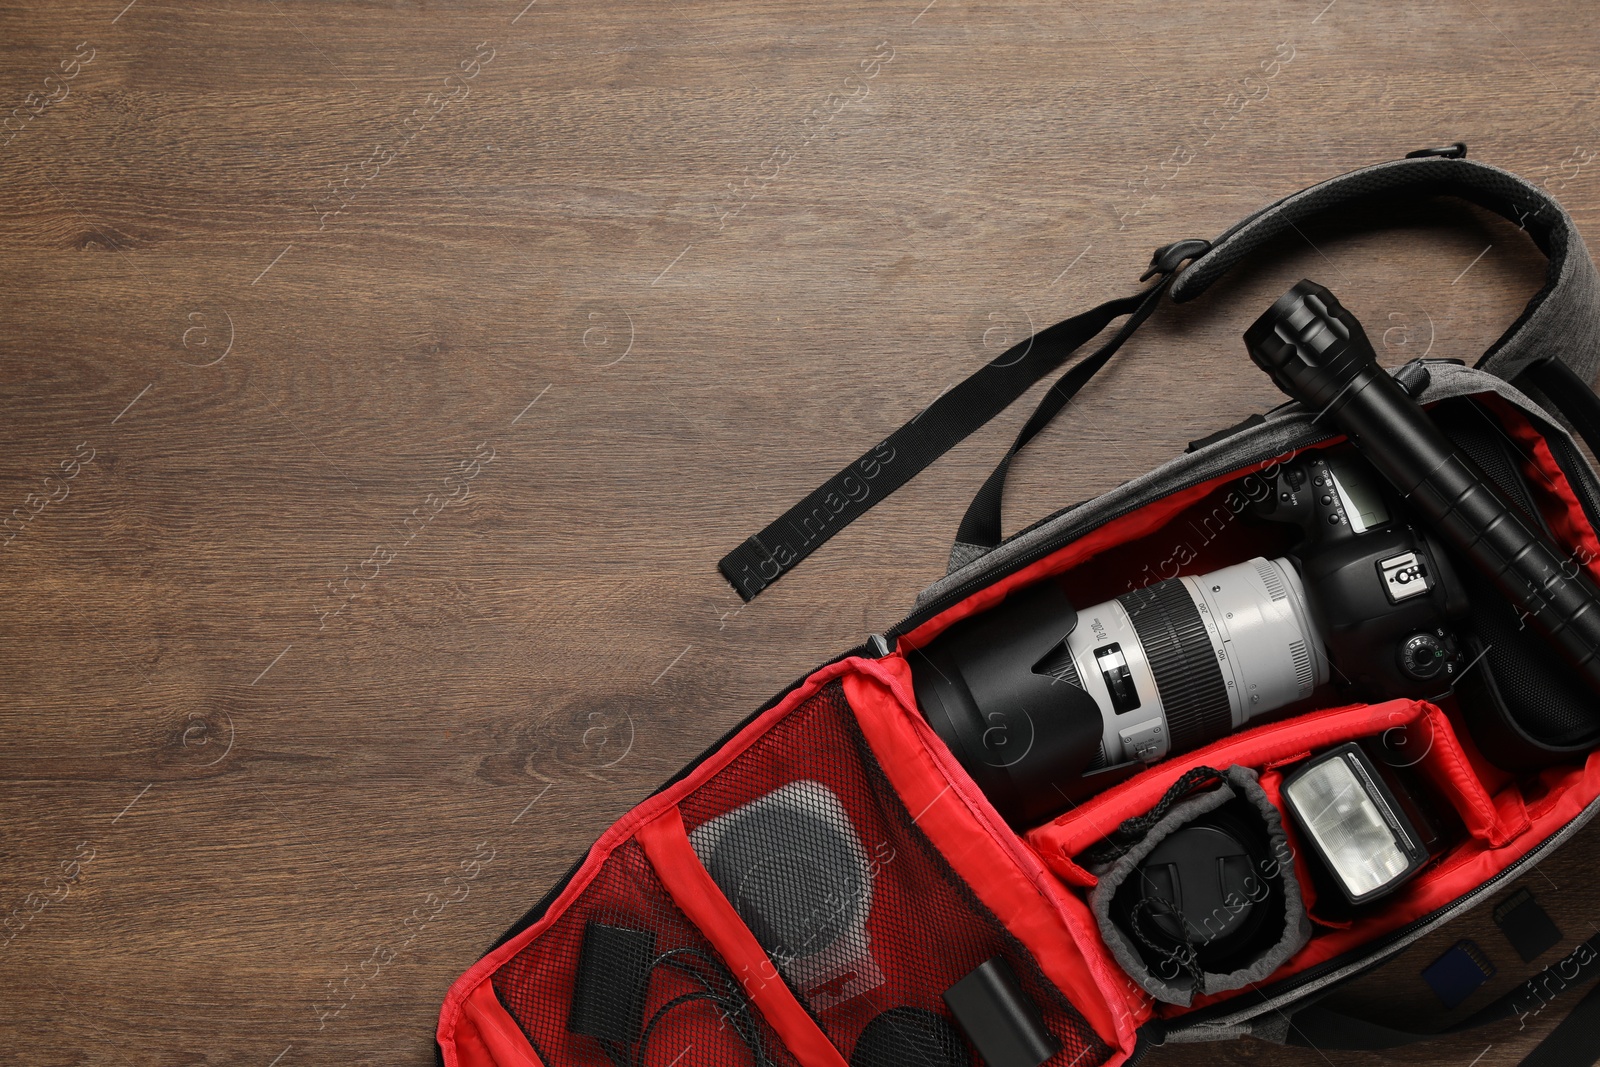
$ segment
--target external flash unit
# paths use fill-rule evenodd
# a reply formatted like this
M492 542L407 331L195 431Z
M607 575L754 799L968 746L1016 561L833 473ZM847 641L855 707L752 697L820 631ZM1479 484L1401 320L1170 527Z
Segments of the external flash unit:
M1374 763L1357 743L1348 743L1311 759L1288 778L1282 791L1291 816L1351 905L1362 904L1394 891L1429 860L1429 852L1420 833L1402 809Z

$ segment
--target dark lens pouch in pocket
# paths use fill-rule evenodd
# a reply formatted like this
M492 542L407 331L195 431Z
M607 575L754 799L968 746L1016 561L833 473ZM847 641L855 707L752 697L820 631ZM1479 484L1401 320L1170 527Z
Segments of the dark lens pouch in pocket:
M1311 930L1280 816L1251 769L1234 766L1222 771L1199 767L1179 780L1150 812L1123 823L1109 840L1084 857L1098 881L1088 900L1107 944L1121 967L1145 990L1161 1001L1188 1006L1195 996L1238 989L1266 978L1308 942Z

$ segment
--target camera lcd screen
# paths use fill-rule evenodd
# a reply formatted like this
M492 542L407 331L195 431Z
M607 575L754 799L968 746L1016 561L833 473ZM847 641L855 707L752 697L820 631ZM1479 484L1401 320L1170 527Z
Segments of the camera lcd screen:
M1353 532L1360 533L1389 524L1391 516L1381 496L1362 471L1353 469L1348 459L1329 460L1329 471Z

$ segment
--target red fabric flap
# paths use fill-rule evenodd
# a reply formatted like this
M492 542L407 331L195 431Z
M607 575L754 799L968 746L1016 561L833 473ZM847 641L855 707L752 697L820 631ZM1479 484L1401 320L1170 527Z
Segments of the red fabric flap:
M637 837L668 894L723 959L749 998L802 1067L847 1067L844 1059L793 995L762 948L700 862L691 845L678 809L670 808L639 830Z
M453 1059L446 1060L461 1067L544 1067L520 1029L500 1003L489 981L484 981L466 997L462 1004L461 1023L454 1031Z
M917 825L985 905L1032 952L1041 969L1065 994L1105 1042L1127 1053L1134 1047L1134 1030L1144 1017L1130 1015L1117 988L1127 980L1097 952L1083 951L1099 937L1085 903L1058 887L1032 850L1024 848L911 705L909 669L898 656L861 664L863 675L846 676L842 683L868 743Z

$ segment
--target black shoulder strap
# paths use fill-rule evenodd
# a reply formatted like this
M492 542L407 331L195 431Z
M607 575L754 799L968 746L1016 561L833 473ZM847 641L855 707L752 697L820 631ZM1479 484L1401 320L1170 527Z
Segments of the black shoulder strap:
M1045 394L1009 449L973 499L958 529L949 569L954 570L968 559L999 545L1002 539L1002 511L1004 488L1012 459L1038 432L1044 428L1109 360L1139 325L1155 311L1166 285L1164 281L1149 290L1144 299L1113 336L1099 349L1070 368ZM1205 241L1193 241L1196 250L1204 250Z
M744 600L751 600L827 540L997 414L1119 316L1130 316L1124 327L1098 351L1072 368L1044 398L966 513L951 558L952 567L983 554L1000 541L1000 504L1011 459L1103 365L1168 291L1175 303L1195 298L1234 265L1307 219L1367 199L1400 200L1409 197L1457 196L1492 210L1523 228L1550 260L1545 284L1477 365L1509 380L1553 353L1584 383L1600 374L1600 277L1572 220L1545 191L1506 171L1464 158L1466 147L1460 144L1349 172L1289 196L1248 217L1213 241L1180 241L1157 251L1150 273L1162 276L1154 286L1068 319L1025 340L973 374L721 560L718 567Z
M774 522L724 557L717 566L744 601L749 601L808 556L815 549L1006 408L1033 385L1119 317L1130 316L1130 321L1108 347L1112 352L1126 334L1153 311L1178 265L1207 246L1202 242L1180 242L1158 250L1144 279L1160 275L1156 284L1128 296L1114 299L1026 338L940 396L922 412L829 479ZM1111 353L1103 349L1096 370ZM1182 251L1183 259L1171 258Z
M1303 222L1364 202L1404 202L1410 199L1450 196L1472 202L1507 219L1525 231L1549 260L1545 283L1476 365L1510 380L1531 362L1554 353L1588 383L1600 372L1600 277L1573 220L1545 190L1501 168L1465 158L1466 145L1458 144L1448 148L1428 150L1342 174L1288 196L1246 218L1214 240L1209 251L1193 260L1174 280L1170 293L1175 304L1196 298L1227 271L1277 237L1298 230Z
M1523 1059L1520 1067L1591 1067L1600 1060L1600 986L1596 986L1572 1011L1538 1046Z
M1579 945L1569 955L1455 1025L1429 1033L1410 1032L1313 1004L1289 1015L1286 1044L1330 1050L1382 1050L1424 1042L1513 1018L1525 1021L1540 1014L1549 1004L1600 976L1600 935ZM1522 1067L1590 1067L1600 1059L1600 987L1594 987L1551 1034L1522 1061Z

